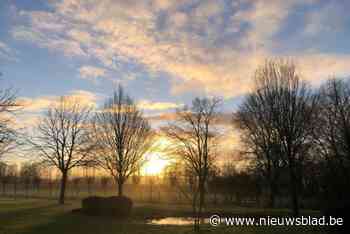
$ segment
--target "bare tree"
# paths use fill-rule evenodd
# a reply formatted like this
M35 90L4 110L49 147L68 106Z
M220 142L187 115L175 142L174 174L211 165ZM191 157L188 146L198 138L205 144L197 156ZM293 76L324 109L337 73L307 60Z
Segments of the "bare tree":
M5 164L7 163L0 162L0 181L2 185L2 194L5 195L6 195L6 187L7 185L10 181L9 172L8 174L8 169L9 165Z
M89 160L90 151L94 148L89 140L88 133L89 117L91 108L87 106L83 106L79 104L78 100L74 100L70 97L61 97L58 102L49 107L44 117L42 117L36 129L37 135L29 141L37 152L42 162L55 167L61 172L61 178L59 200L60 205L64 203L66 186L69 171L73 168L85 165Z
M29 191L32 185L33 188L34 182L33 184L35 177L39 174L38 171L38 166L40 166L36 163L26 162L22 164L20 170L20 179L22 184L23 184L25 192L25 197L28 198L29 196Z
M186 200L191 203L194 210L194 214L196 214L195 209L197 209L196 204L198 196L198 184L196 181L197 177L194 172L187 167L183 161L175 161L166 168L166 174L170 188L177 195L175 198L177 202L182 202Z
M6 89L0 89L0 159L7 153L13 149L14 149L16 141L16 136L17 138L16 132L11 126L12 120L11 115L17 110L19 106L15 92L10 88Z
M288 61L278 60L280 61L268 61L264 66L257 70L255 82L256 87L254 93L261 106L259 112L265 113L269 113L269 120L267 136L276 138L273 142L278 144L273 145L272 150L276 150L278 154L283 155L288 167L292 209L295 216L299 215L299 191L298 191L303 163L312 142L311 138L317 115L317 105L318 99L308 87L306 83L301 80L297 73L294 64ZM258 124L264 125L265 120L262 113L262 118L257 118Z
M254 159L255 170L261 174L266 181L269 189L269 206L274 208L275 202L275 197L278 192L278 182L281 172L285 166L285 158L282 154L282 145L278 133L274 127L274 110L272 110L276 101L275 96L274 98L275 93L267 93L258 86L256 91L247 95L237 111L233 116L233 123L236 128L240 130L241 140L245 149L243 154L248 156L253 155ZM261 75L259 72L257 76Z
M191 108L185 107L181 110L177 111L178 120L173 123L169 123L169 125L163 129L168 137L173 141L173 154L178 156L180 161L183 161L188 170L194 175L194 180L197 188L198 196L198 202L196 197L193 204L194 213L199 217L201 216L205 201L206 186L209 170L213 164L215 146L216 146L215 138L218 134L218 132L215 128L215 122L218 116L218 108L221 101L217 98L194 98ZM197 224L194 228L198 228Z
M100 183L105 196L107 195L107 190L110 183L110 177L105 176L101 176L103 177L100 177Z
M78 176L77 176L73 178L72 181L73 188L75 192L75 197L78 197L80 190L81 183L82 181L82 177Z
M95 170L95 168L94 168L89 165L89 166L84 167L84 182L86 183L87 187L88 194L91 195L93 191L92 190L96 181Z
M145 153L149 151L153 144L153 137L154 135L148 122L129 96L124 91L120 85L117 91L114 92L113 96L106 101L103 108L96 113L92 126L93 130L91 139L96 143L96 159L99 165L109 173L113 177L116 182L119 196L123 196L123 188L124 184L131 175L139 170L145 161Z
M6 163L0 162L0 181L2 185L2 193L3 195L7 195L6 192L7 185L8 185L12 182L13 182L15 174L16 174L16 165L4 164Z
M349 179L350 173L350 83L344 80L332 78L327 81L320 89L320 111L317 120L317 128L314 129L314 135L316 152L321 156L322 173L323 181L322 181L325 198L330 205L334 205L333 203L341 204L348 201L348 197L350 193L349 187L350 187Z
M10 183L12 183L13 187L13 195L14 199L16 199L17 193L18 174L18 169L17 164L11 164L13 165L9 165L8 170L8 175L10 178Z

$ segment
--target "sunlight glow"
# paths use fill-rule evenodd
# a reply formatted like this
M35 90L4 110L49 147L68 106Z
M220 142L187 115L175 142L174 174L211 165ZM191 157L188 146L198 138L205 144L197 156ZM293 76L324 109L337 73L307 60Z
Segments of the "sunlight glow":
M170 163L170 161L161 156L159 153L152 153L146 156L148 161L145 164L142 171L144 175L158 175L162 173L164 171L165 167L169 165Z

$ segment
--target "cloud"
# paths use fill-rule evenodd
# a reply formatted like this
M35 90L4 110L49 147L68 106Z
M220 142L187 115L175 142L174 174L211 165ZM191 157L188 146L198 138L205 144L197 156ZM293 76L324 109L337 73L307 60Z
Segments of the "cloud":
M0 39L0 62L1 60L12 61L18 61L17 55L18 53L17 51L13 49L4 42L3 43Z
M18 130L23 131L23 129L28 130L35 126L39 123L40 119L40 115L38 115L34 113L28 113L29 112L19 115L16 116L16 120L14 122L13 127Z
M158 110L156 111L172 109L178 108L183 106L183 104L179 104L170 102L154 102L147 100L142 100L138 102L137 101L137 106L142 109L147 110Z
M19 104L23 107L23 111L27 113L39 113L43 111L44 111L51 106L56 105L58 102L60 97L56 96L41 96L39 97L34 98L24 97L20 97L18 100ZM87 91L81 90L75 90L66 95L65 97L78 102L82 105L92 106L96 106L96 104L99 98L99 96L93 93Z
M32 131L34 127L38 124L41 118L43 113L49 108L53 106L58 105L60 96L40 96L31 98L27 97L19 97L18 102L22 108L20 114L16 115L13 124L16 129L27 131ZM82 90L74 90L64 96L70 102L68 103L78 102L80 106L88 106L92 108L96 107L98 101L100 100L101 96L97 94L88 91Z
M323 53L311 53L307 54L300 55L295 59L297 67L305 79L315 84L318 84L331 76L350 77L350 66L349 68L350 60L350 55L329 54Z
M146 118L152 122L166 122L173 121L177 119L177 116L175 112L165 113L166 112L154 115L150 115Z
M68 37L67 38L56 35L53 33L59 33L54 29L47 29L45 30L39 27L37 28L31 28L23 26L18 26L13 28L11 33L13 37L17 40L22 40L31 42L37 45L42 48L47 48L50 50L63 52L67 57L87 57L89 56L84 50L81 46L80 43ZM32 15L32 18L35 18L35 15Z
M71 100L75 100L82 105L94 107L96 106L98 101L101 97L101 96L91 92L83 90L74 90L68 95L67 96L67 97L73 99Z
M88 1L70 0L63 0L52 4L52 11L24 11L20 14L28 20L28 24L17 26L11 31L15 39L31 41L41 47L61 52L68 57L78 57L85 60L97 61L107 69L119 71L124 69L130 69L130 64L135 64L144 68L144 75L166 79L170 77L171 91L174 96L186 92L233 97L246 93L251 88L251 78L257 66L261 65L265 59L278 55L273 51L279 43L277 34L283 29L288 18L298 7L317 4L317 0L274 0L268 1L260 0L218 1L209 0L171 1L149 0L145 1L135 0L126 1L122 0L92 0ZM348 73L350 69L342 65L347 59L335 54L326 54L316 51L312 54L297 53L290 55L303 61L307 58L321 58L317 61L331 61L335 64L332 71L337 74L343 74ZM82 71L85 77L101 75L102 70L91 69L87 71ZM301 67L306 69L312 80L318 73L317 69L311 74L308 65ZM306 64L314 64L314 61L305 61ZM130 73L139 72L131 69Z
M305 36L314 37L331 33L341 32L346 26L345 24L346 20L347 7L345 7L335 2L330 2L319 9L315 9L307 14L306 17L305 27L303 32ZM348 3L344 3L349 7L350 5Z
M42 97L36 98L20 97L18 101L19 105L21 105L24 109L24 111L33 112L41 111L47 108L55 101L53 97Z
M82 66L81 68L80 66L79 73L80 77L84 79L89 79L96 80L96 78L103 77L106 75L106 69L98 67L92 66Z

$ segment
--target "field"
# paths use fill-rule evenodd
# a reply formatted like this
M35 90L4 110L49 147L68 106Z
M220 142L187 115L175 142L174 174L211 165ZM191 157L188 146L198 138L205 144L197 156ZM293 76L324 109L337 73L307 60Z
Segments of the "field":
M190 214L190 207L177 205L143 204L136 204L132 216L126 220L120 221L109 218L93 217L83 215L78 212L72 212L73 209L79 208L80 204L76 201L70 201L63 206L60 206L54 201L40 199L20 199L16 200L10 199L0 199L0 234L57 234L55 233L74 234L80 233L89 234L104 234L133 233L137 234L150 233L154 234L169 233L193 233L191 225L178 226L174 225L153 225L146 222L150 217L167 217L186 216ZM324 233L315 227L233 227L228 227L221 225L218 227L212 227L204 223L200 231L203 233L240 233L244 234L257 233L282 233L286 234L303 233ZM258 214L279 215L287 215L289 210L267 210L247 208L212 207L207 209L208 214L213 213L236 215L254 215ZM317 216L317 213L312 214Z

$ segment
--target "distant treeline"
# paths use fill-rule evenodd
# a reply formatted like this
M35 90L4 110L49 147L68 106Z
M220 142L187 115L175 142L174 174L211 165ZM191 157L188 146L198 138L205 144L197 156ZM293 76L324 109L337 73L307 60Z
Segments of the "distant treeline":
M237 110L232 113L232 125L235 133L240 139L239 157L246 161L248 166L244 168L238 168L234 157L222 166L217 165L220 160L219 149L220 131L218 121L221 115L220 108L222 100L216 97L195 98L190 106L186 106L176 111L174 120L159 129L153 129L147 119L121 87L116 90L111 97L107 98L103 106L96 110L68 97L62 97L49 107L33 130L31 136L20 134L10 127L10 119L4 119L0 126L0 157L12 150L14 145L22 147L36 157L32 160L40 164L28 163L18 171L12 166L3 166L0 177L4 192L7 185L21 183L23 189L28 185L39 188L42 180L48 185L52 180L37 173L37 165L55 168L59 173L59 183L54 182L59 189L59 202L64 203L66 191L78 190L79 186L83 180L87 189L98 188L95 176L74 177L71 172L76 168L101 168L107 173L108 177L98 177L100 189L94 192L103 191L104 187L113 186L118 196L130 193L130 187L147 189L152 196L156 193L161 197L181 197L181 201L191 203L194 211L199 217L207 202L220 203L224 202L245 205L276 207L290 207L295 215L299 215L299 208L311 208L327 210L331 207L347 206L350 193L350 84L348 80L331 78L316 89L303 80L292 62L284 60L270 60L255 71L253 90L245 95ZM175 163L167 168L161 178L143 177L138 174L145 161L145 154L153 150L159 133L171 142L164 153L173 158ZM16 98L10 90L5 90L0 93L0 114L13 113L18 106Z

